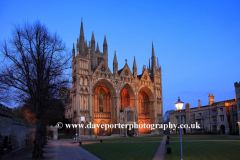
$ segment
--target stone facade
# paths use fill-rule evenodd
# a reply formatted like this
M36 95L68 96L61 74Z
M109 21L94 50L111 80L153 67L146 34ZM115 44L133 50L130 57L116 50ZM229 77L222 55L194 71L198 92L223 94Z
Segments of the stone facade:
M77 53L75 53L75 47L73 44L72 55L73 59L72 64L72 88L67 88L70 93L71 104L66 105L66 118L70 118L73 123L83 123L87 124L91 122L93 124L116 124L121 123L121 124L137 122L137 124L145 123L148 124L155 124L163 122L162 117L163 112L161 67L159 67L158 61L155 56L154 49L152 43L152 49L151 62L149 58L149 67L143 66L142 73L138 75L137 72L137 65L135 57L134 58L132 72L128 65L127 60L123 68L119 71L116 50L114 54L113 65L113 74L108 67L108 46L106 38L104 36L103 48L103 52L100 52L98 44L96 45L93 32L88 46L84 37L83 24L81 23L80 35L76 46ZM91 134L100 135L125 135L126 131L122 131L119 129L109 129L108 131L104 131L95 128L94 130L88 129L79 130L81 135L87 135ZM159 130L154 131L150 131L150 129L134 129L134 135L150 133L159 133ZM126 116L133 116L130 121L126 122ZM82 122L80 117L85 117L86 121Z
M0 104L0 151L2 155L8 154L12 152L33 144L33 143L35 136L35 132L36 128L35 124L29 122L25 120L14 117L13 116L12 109L11 109Z
M238 127L238 123L237 125L238 120L237 109L236 100L234 99L224 101L216 102L214 100L214 96L213 94L209 94L209 105L203 106L201 106L201 102L202 101L198 100L198 107L190 108L190 104L188 102L185 106L185 110L184 108L181 112L181 119L182 124L188 124L188 126L191 126L191 124L196 124L196 122L201 125L199 129L183 129L184 134L185 133L206 133L208 132L222 134L228 134L233 133L231 134L237 133ZM170 123L175 124L179 124L179 112L175 110L175 113L169 114L170 122ZM179 130L175 130L171 129L171 133L173 134L175 133L179 133Z

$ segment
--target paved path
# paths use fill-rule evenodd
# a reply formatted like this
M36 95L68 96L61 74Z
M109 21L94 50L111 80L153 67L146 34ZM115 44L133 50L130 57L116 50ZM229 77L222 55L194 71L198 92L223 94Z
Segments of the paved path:
M61 139L63 140L53 141L49 141L47 146L42 150L46 151L44 153L44 157L48 158L46 159L63 160L69 159L74 160L100 160L99 158L87 151L81 147L79 147L79 143L70 143L74 141L70 139ZM97 143L95 142L85 142L84 144L89 143L87 144L93 143Z
M79 143L70 143L74 141L70 139L60 139L62 140L52 141L54 140L48 141L48 142L45 148L43 148L44 153L43 154L43 155L46 159L57 160L100 160L99 158L79 146ZM30 160L32 157L33 146L29 148L23 149L24 150L15 153L10 157L5 160ZM86 144L95 143L97 142L84 142L83 145Z
M165 134L164 137L163 137L161 142L153 158L153 160L164 160L165 158L165 149L167 136Z

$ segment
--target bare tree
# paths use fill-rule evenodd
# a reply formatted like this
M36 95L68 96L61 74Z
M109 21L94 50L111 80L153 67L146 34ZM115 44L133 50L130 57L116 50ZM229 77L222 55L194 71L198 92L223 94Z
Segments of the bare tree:
M1 45L1 52L5 57L5 62L0 75L0 82L7 86L7 87L14 88L16 96L23 102L27 102L34 106L36 113L36 127L35 142L33 154L33 158L38 158L43 157L42 147L44 134L42 130L45 126L44 113L48 104L49 100L58 97L58 92L62 87L66 87L69 82L69 78L66 74L66 70L69 69L70 65L69 61L71 57L71 54L67 53L64 45L59 37L55 34L51 34L46 27L46 26L37 21L31 25L27 22L21 26L19 25L15 27L12 33L12 38L7 42Z
M169 114L171 114L175 112L175 110L169 110L165 112L164 117L164 122L165 124L169 122L170 119Z

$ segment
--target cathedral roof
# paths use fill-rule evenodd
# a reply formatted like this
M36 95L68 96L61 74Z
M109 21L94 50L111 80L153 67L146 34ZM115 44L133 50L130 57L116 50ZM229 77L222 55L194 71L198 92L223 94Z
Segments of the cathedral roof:
M118 71L119 76L120 75L124 68L124 67Z

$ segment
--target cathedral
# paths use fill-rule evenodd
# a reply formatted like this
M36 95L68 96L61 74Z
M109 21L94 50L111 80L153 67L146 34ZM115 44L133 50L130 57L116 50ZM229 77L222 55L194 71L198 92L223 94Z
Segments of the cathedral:
M85 125L92 124L145 124L157 124L162 123L163 115L162 85L161 68L155 56L153 44L152 45L151 62L149 58L149 64L147 67L144 65L140 74L137 73L137 63L135 57L132 66L132 71L130 68L126 60L125 65L120 69L119 69L116 50L114 54L113 65L113 74L108 65L108 46L106 36L104 37L103 46L103 52L100 52L98 43L95 42L94 34L93 33L88 45L84 37L83 24L81 21L80 34L76 46L73 43L72 56L72 88L67 89L69 93L71 101L65 107L65 114L66 118L70 119L72 123L80 123ZM120 128L91 128L78 129L79 134L84 135L93 135L110 136L119 135L123 136L132 135L138 136L140 134L157 134L163 131L158 129L152 130L149 128Z

